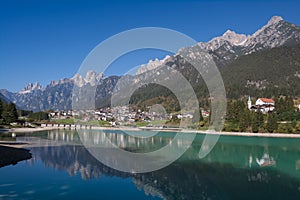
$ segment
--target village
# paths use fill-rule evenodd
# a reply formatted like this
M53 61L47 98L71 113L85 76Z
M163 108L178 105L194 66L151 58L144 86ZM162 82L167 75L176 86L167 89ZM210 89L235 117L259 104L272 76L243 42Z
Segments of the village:
M84 122L95 121L104 122L108 122L103 124L104 126L109 124L110 126L125 125L129 126L132 125L136 125L136 122L146 122L141 124L149 126L159 126L163 123L171 120L175 118L177 120L192 119L194 112L182 113L177 112L175 113L167 113L162 110L156 110L142 111L140 108L136 111L130 111L129 106L119 106L113 108L109 107L93 110L78 111L74 110L62 111L54 111L49 113L49 117L54 121L56 120L73 119L79 119ZM209 111L201 110L201 115L205 118L209 118ZM154 122L154 124L150 123Z
M96 122L92 125L113 126L121 125L130 126L142 125L153 126L160 126L168 121L191 119L193 118L194 112L192 111L185 113L176 112L170 113L166 113L164 109L151 109L151 107L148 107L147 111L139 109L135 111L130 109L128 106L118 106L113 108L109 107L94 110L76 111L78 110L58 111L52 111L48 113L51 120L59 123L64 121L64 120L68 122L67 119L78 119L82 122ZM247 109L253 112L260 112L265 115L276 111L276 107L275 100L268 98L257 98L253 105L250 95L247 100ZM204 120L208 118L210 114L207 110L201 108L201 119ZM295 111L300 111L300 103L298 103L297 108L295 105Z

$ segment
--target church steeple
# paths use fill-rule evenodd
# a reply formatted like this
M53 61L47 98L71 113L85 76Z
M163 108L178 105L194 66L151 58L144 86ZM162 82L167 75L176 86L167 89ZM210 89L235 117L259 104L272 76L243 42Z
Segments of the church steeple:
M250 96L248 96L248 102L247 100L248 109L250 110L252 105Z

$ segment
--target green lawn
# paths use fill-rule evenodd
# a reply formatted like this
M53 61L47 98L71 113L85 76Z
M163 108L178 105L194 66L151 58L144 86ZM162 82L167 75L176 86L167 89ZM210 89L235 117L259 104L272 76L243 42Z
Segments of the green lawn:
M72 118L68 118L70 119L51 119L50 122L60 124L74 124L74 119Z

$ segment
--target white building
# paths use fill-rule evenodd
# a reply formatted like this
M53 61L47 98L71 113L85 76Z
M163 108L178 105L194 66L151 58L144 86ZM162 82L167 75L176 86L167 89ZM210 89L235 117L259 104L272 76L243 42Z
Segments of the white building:
M256 101L255 105L252 105L251 102L250 95L248 98L248 108L249 110L253 110L255 111L259 110L263 113L265 113L272 112L275 108L275 101L271 99L265 98L258 98Z
M271 99L265 98L258 98L255 104L255 105L264 106L271 106L275 107L275 101Z

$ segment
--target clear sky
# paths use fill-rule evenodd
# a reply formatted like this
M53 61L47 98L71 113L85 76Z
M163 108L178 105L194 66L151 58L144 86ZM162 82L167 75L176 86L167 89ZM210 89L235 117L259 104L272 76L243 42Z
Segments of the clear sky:
M280 15L287 21L300 25L300 1L278 1L259 1L253 0L249 1L183 0L172 0L130 1L112 0L98 1L62 0L36 1L30 0L22 1L9 0L5 1L0 0L0 88L4 88L15 92L21 90L28 82L39 82L44 86L52 80L72 77L77 71L81 63L86 56L97 44L111 36L125 30L141 27L161 27L173 29L188 35L197 41L208 41L213 37L222 35L228 28L239 33L251 34L266 23L274 15ZM116 63L117 67L109 71L107 75L124 73L129 68L146 62L156 57L163 58L166 53L158 51L149 51L145 53L137 53L129 59L121 59Z

